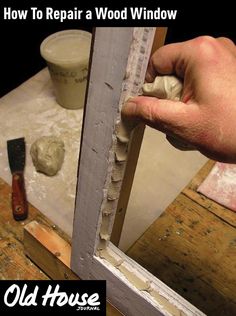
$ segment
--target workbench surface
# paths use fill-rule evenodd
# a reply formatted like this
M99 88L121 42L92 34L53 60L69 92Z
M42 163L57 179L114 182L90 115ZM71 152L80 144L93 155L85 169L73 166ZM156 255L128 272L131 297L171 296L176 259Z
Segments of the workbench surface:
M209 172L214 163L209 161L193 179L189 185L182 191L166 210L134 244L128 251L128 255L141 264L169 286L203 311L208 315L236 315L236 214L196 192L198 186ZM47 279L48 277L33 264L23 253L23 226L34 219L49 226L53 225L36 209L30 205L28 220L24 222L17 222L12 219L10 202L11 188L7 183L0 179L0 279Z
M83 114L83 109L69 110L63 108L57 104L53 91L52 84L47 67L0 99L0 177L11 185L11 175L7 155L7 140L21 137L25 137L26 149L26 162L24 172L25 184L28 200L44 214L70 236L72 232L74 208L77 178L77 173L81 131ZM42 136L55 136L60 138L64 142L65 148L65 157L60 171L53 177L47 176L36 171L30 155L30 149L32 144Z
M52 227L60 236L68 242L70 242L70 238L40 212L29 203L29 214L27 220L18 222L13 219L11 205L11 188L5 181L0 178L0 280L45 280L49 278L35 265L24 255L23 234L24 226L34 220L48 227Z
M139 263L158 278L208 315L221 316L231 315L236 315L236 214L230 210L225 208L196 192L198 186L207 175L213 166L213 162L209 161L170 205L166 210L130 248L127 253L130 257Z
M23 232L24 226L30 222L35 219L40 222L44 222L46 225L50 225L44 217L35 208L30 205L29 208L29 215L27 220L19 222L15 221L12 216L11 203L11 187L4 181L0 177L0 280L45 280L49 278L33 264L29 259L25 257L23 249Z

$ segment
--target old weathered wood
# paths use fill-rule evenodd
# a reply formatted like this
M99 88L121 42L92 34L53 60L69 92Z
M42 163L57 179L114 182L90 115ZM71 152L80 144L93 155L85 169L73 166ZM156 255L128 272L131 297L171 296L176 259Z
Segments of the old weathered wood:
M78 276L74 274L70 268L71 250L71 245L61 237L59 235L52 227L50 228L45 225L40 224L36 221L32 221L24 227L24 248L25 254L53 280L79 280ZM107 316L121 316L122 314L107 301Z
M150 227L143 235L128 251L128 255L164 282L181 295L208 315L236 315L236 268L235 264L236 248L236 229L224 221L213 212L204 207L183 194L180 194L172 204L167 209Z
M0 280L47 280L50 278L58 280L61 279L79 279L70 269L69 266L71 249L68 237L35 208L29 204L29 216L27 220L23 222L17 222L12 218L11 201L11 187L4 181L0 177ZM109 303L107 303L107 316L121 316L121 313Z
M118 245L120 240L121 235L125 217L130 195L134 178L136 168L143 138L145 127L145 125L141 124L134 130L130 144L129 153L126 165L125 175L123 180L121 189L115 218L111 236L111 240L113 244ZM160 47L164 45L167 29L166 27L161 27L156 29L151 53L152 53Z
M32 262L24 256L22 243L17 240L11 233L6 231L1 224L0 233L0 280L6 280L4 279L15 280L27 280L34 279L43 280L48 278L45 274L32 264Z
M44 225L40 224L36 221L33 221L24 227L24 246L25 254L53 279L58 280L76 280L79 278L70 270L71 245L62 238L51 228L49 228Z
M140 315L144 314L155 315L203 315L200 311L185 300L155 277L129 258L109 241L122 182L124 169L130 147L130 126L125 125L120 119L121 106L129 96L138 95L145 78L146 69L152 46L155 28L110 28L103 29L97 28L95 35L87 100L85 110L82 145L81 145L76 204L72 244L72 269L84 279L107 279L107 297L116 306L127 315Z

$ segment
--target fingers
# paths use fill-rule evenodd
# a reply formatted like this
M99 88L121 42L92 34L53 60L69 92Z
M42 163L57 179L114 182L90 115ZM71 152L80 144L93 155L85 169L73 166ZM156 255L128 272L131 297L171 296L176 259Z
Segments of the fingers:
M209 59L212 59L212 54L215 54L215 49L220 47L225 48L229 50L235 54L236 49L234 43L230 39L223 37L219 37L218 39L208 36L201 36L194 39L180 43L177 43L166 45L158 49L152 56L149 63L146 76L146 82L152 82L158 74L165 75L175 74L176 75L183 80L187 66L191 62L197 62L198 64L206 62L207 63Z
M177 135L188 141L193 140L191 139L192 133L188 135L188 130L192 132L193 121L198 119L198 107L193 104L187 104L180 102L168 100L159 99L151 97L146 97L140 96L129 100L122 108L122 113L123 117L129 118L133 118L138 119L144 122L150 126L155 128L170 135Z
M157 50L152 56L149 63L146 76L146 80L149 82L154 79L157 74L166 75L174 74L178 77L182 79L184 78L186 68L189 62L195 60L199 60L198 56L201 50L205 50L203 43L204 44L210 43L212 40L217 41L209 36L200 36L200 37L190 40L183 42L166 45Z
M183 78L184 76L186 61L186 57L184 53L184 49L187 42L178 43L166 45L160 48L153 54L151 58L147 69L146 80L148 82L152 82L158 74L161 75L165 75L176 74L178 78Z
M183 43L175 43L177 44L172 44L166 45L158 49L152 56L149 63L146 76L146 81L148 82L152 82L158 74L165 75L172 74L176 72L176 64L180 59L181 50L183 45ZM178 76L180 76L180 72L179 74L177 73Z
M183 89L182 100L185 102L167 100L141 96L132 99L123 107L122 116L128 118L135 118L142 121L152 127L165 133L170 143L176 147L183 149L188 142L208 157L222 161L235 162L236 145L236 137L234 131L234 114L236 113L235 102L236 93L234 88L236 76L235 67L236 51L236 47L232 41L226 38L215 38L207 36L202 36L185 42L167 45L162 47L155 52L151 58L148 68L146 78L148 82L152 82L157 75L175 75L183 80Z

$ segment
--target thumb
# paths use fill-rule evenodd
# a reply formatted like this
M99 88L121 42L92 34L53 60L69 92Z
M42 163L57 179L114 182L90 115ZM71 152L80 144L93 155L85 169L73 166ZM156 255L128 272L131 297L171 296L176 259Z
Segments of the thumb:
M194 123L198 122L199 112L199 107L195 104L186 104L180 101L175 101L163 99L159 99L152 97L139 96L130 99L123 105L122 110L122 116L126 118L142 120L141 121L154 128L166 133L170 135L177 135L187 140L192 140L189 137L191 133L189 133L194 127ZM188 132L188 128L190 131Z

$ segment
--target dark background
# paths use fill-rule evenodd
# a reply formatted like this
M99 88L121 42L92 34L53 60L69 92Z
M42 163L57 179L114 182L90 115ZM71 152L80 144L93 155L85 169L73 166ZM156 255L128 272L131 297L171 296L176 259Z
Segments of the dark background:
M69 21L61 23L57 21L3 21L3 6L10 6L14 9L21 9L36 6L41 8L45 5L60 8L54 4L41 0L40 5L36 5L36 1L30 4L29 1L18 1L18 6L16 0L1 0L0 5L0 25L1 43L0 58L1 62L0 91L0 97L13 89L39 71L46 65L40 54L39 50L40 44L45 37L57 31L74 28L90 31L96 26L144 26L148 25L157 26L168 26L168 31L166 43L181 41L195 37L200 35L225 36L230 38L236 42L236 31L233 14L234 12L232 5L227 4L227 0L223 4L206 7L204 3L189 1L188 4L177 5L176 3L172 5L167 0L163 1L147 1L146 8L157 8L155 7L178 9L178 19L175 21L162 22L157 25L157 21L137 21L133 22L129 21ZM70 0L71 1L64 1L63 9L76 7L83 8L83 6L90 7L82 2ZM127 2L123 3L119 0L119 6L114 7L114 1L106 1L111 9L120 8L127 6ZM103 6L104 1L91 1L94 5ZM133 5L129 1L129 6Z

